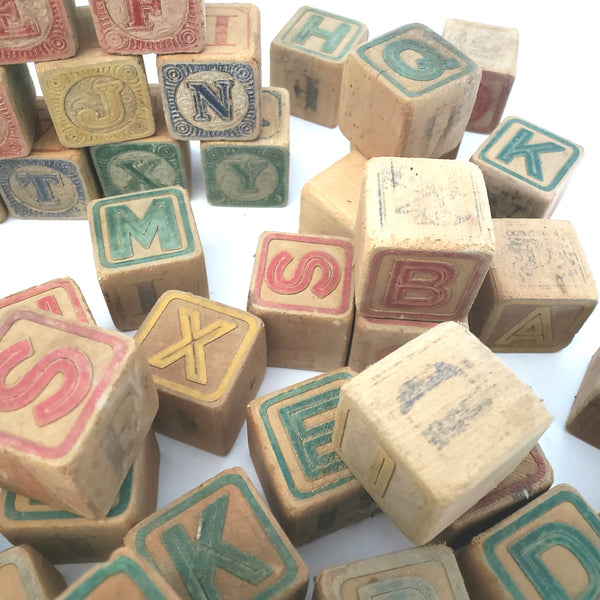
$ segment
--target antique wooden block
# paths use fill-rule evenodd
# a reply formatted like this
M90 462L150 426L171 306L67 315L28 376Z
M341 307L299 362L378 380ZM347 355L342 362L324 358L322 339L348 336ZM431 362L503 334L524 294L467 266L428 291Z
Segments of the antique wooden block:
M378 507L346 467L333 448L332 436L335 409L337 405L341 385L355 374L348 368L328 372L252 401L248 406L248 443L251 457L272 511L294 545L301 545L374 514Z
M265 322L267 341L267 362L269 366L325 371L345 366L351 333L354 312L353 289L353 252L350 240L343 238L264 232L259 239L248 299L248 310L261 318Z
M32 548L25 546L11 548L0 553L0 593L3 598L19 600L54 600L66 586L64 579L57 569Z
M346 237L352 239L354 238L358 208L360 199L366 159L359 152L354 150L332 165L305 183L301 190L299 228L300 233Z
M547 218L551 216L559 202L574 171L583 155L583 149L578 145L520 118L508 117L496 128L472 156L470 160L481 168L484 177L489 198L492 216L496 218Z
M342 459L378 504L413 543L420 544L429 541L496 486L520 463L552 420L552 416L532 390L517 378L499 359L460 324L449 322L438 325L371 366L342 386L334 431L334 445Z
M89 149L104 196L111 196L145 190L153 190L165 187L180 186L190 191L190 156L189 143L173 139L167 129L163 109L160 89L158 85L150 85L150 93L156 127L155 135L139 140L94 146Z
M473 61L446 40L422 24L411 24L399 28L365 43L349 53L343 73L338 121L341 131L351 142L354 148L367 157L384 156L440 157L459 146L474 104L481 76L481 70Z
M4 0L0 9L0 65L65 59L74 56L77 51L78 43L74 14L75 10L74 0L43 0L39 3L26 0Z
M86 519L77 515L5 490L0 490L0 532L15 545L26 544L33 547L54 564L104 561L108 559L111 552L123 545L124 536L133 526L156 510L158 481L159 449L154 434L150 432L126 477L106 517L99 520Z
M365 25L354 20L318 9L305 6L297 11L292 18L277 35L270 45L270 85L286 88L290 94L292 115L329 127L336 127L343 70L347 55L351 50L367 40L368 31Z
M120 54L142 54L146 53L169 54L184 52L201 52L205 45L204 1L199 0L89 0L100 45L108 52Z
M384 598L408 598L434 600L468 600L468 596L462 577L452 550L442 545L430 545L386 554L324 569L316 576L312 600L378 600Z
M266 338L262 321L249 313L189 293L171 291L163 294L140 327L135 338L148 363L159 394L159 410L154 425L157 431L184 442L215 453L225 455L231 450L244 421L246 405L256 395L266 371Z
M471 599L476 600L506 600L517 598L596 598L600 587L600 519L575 489L563 484L553 488L495 526L475 538L457 558Z
M260 18L258 8L251 4L233 3L229 4L209 3L206 7L206 26L207 44L202 53L190 55L181 54L161 55L157 56L157 70L162 89L167 125L172 136L177 139L198 139L203 140L220 139L253 140L259 136L262 124L260 109L261 72L260 67Z
M598 297L592 274L574 228L570 222L544 219L494 219L497 249L496 254L469 316L471 330L495 352L555 352L568 345L596 306Z
M356 310L367 317L412 320L436 321L465 319L488 269L494 252L494 235L484 182L480 172L467 162L428 159L392 158L376 158L367 162L355 240L356 260Z
M187 193L181 188L174 187L134 193L97 200L90 205L88 209L94 252L99 281L115 326L122 330L137 329L160 295L167 290L178 289L203 296L209 296L204 256Z
M137 525L126 537L126 546L134 550L156 568L183 600L194 598L232 598L243 600L252 598L301 600L305 598L308 580L308 570L262 499L242 469L234 468L222 472L173 502Z
M476 101L467 127L468 131L488 134L492 132L500 121L516 75L519 33L516 29L495 26L455 19L446 19L442 36L470 57L483 70Z
M16 309L0 321L0 401L3 411L0 433L0 487L89 518L102 518L107 514L148 431L157 409L157 395L145 362L129 337L76 321L70 321L48 313Z
M207 199L210 204L221 206L282 206L287 204L289 183L290 110L289 105L289 94L285 88L262 88L261 95L262 128L259 137L252 141L205 141L201 143L202 163Z
M89 6L77 7L77 25L80 42L79 52L72 58L35 64L40 85L59 139L65 147L76 148L147 137L154 133L155 127L142 56L122 56L106 54L98 45Z

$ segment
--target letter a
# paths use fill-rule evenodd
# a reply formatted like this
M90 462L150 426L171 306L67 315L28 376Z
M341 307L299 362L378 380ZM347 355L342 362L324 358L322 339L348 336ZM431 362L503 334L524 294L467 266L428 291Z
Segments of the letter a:
M493 346L534 347L548 347L552 345L551 315L549 308L545 307L535 309L517 323L496 340Z

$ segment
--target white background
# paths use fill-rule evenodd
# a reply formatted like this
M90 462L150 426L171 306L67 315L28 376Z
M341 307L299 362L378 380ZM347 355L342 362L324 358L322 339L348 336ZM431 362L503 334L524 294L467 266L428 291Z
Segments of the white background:
M370 39L407 23L422 22L441 34L446 17L518 28L520 32L518 72L505 114L521 117L583 146L586 153L553 217L573 221L596 278L600 282L600 256L598 249L598 201L597 178L600 162L598 147L597 38L596 19L591 17L591 3L576 0L565 3L511 1L486 2L470 0L403 2L375 0L365 3L323 0L319 8L364 22L370 29ZM192 142L193 168L192 204L205 253L212 299L245 309L257 237L265 230L297 232L300 192L303 183L349 152L349 143L338 131L291 118L290 202L285 208L264 209L211 207L206 201L199 157L199 142ZM555 470L555 481L575 485L596 511L600 510L600 487L597 482L600 452L565 432L563 425L590 357L598 349L600 310L595 312L569 347L555 354L508 354L498 355L545 401L556 420L540 442ZM112 329L112 323L97 282L87 222L25 221L10 218L0 226L0 297L67 274L79 284L98 324ZM159 435L161 453L159 508L227 467L242 466L259 486L248 452L245 426L230 454L223 459ZM325 566L408 547L409 543L385 515L378 516L299 548L313 578ZM257 0L262 18L263 85L269 85L269 43L300 6L279 0ZM315 375L304 371L268 368L259 396ZM458 158L467 160L485 138L476 134L465 134ZM59 567L70 582L88 565L66 566ZM147 58L149 80L156 81L154 57ZM0 536L0 551L10 545Z

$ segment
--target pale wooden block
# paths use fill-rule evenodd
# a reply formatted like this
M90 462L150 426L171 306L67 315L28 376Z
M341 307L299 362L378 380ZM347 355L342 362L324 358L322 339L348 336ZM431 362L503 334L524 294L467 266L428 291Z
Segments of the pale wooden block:
M583 156L583 148L572 142L521 118L509 117L499 124L473 155L470 160L481 168L484 177L489 198L492 216L496 218L547 218L551 216L559 203L570 179Z
M354 149L347 155L305 183L301 190L300 205L299 232L317 235L327 235L354 238L358 208L360 199L365 166L367 159Z
M270 85L286 88L290 93L292 115L329 127L336 127L342 75L347 55L351 50L367 40L368 30L364 24L340 15L334 14L315 8L305 6L299 9L272 41L270 47Z
M480 342L458 323L442 323L382 359L342 386L334 433L334 445L345 463L374 499L413 543L420 544L429 541L496 486L518 465L552 421L552 417L538 397Z
M472 331L495 352L555 352L568 345L596 306L598 295L594 280L575 230L570 222L544 219L494 219L497 249L489 271L469 316Z
M356 303L358 312L369 317L428 321L461 320L465 319L488 269L494 252L494 235L484 182L480 171L468 162L458 161L384 157L367 161L355 241L356 263Z
M362 154L370 158L374 156L403 156L439 158L456 148L460 143L474 104L481 76L481 70L472 60L443 38L424 25L411 23L367 42L349 53L343 73L338 123L341 131Z

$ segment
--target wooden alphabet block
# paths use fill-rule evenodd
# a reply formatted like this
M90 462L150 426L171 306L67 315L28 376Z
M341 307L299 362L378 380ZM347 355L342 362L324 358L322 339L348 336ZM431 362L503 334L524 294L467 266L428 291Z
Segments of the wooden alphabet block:
M342 459L373 498L410 540L417 545L428 542L502 481L523 459L552 421L552 416L528 386L523 383L487 348L459 324L450 322L438 325L371 366L342 386L334 431L334 445Z
M59 139L65 147L76 148L147 137L154 133L155 127L143 61L140 56L120 56L107 54L98 45L89 6L77 7L77 26L81 44L80 51L72 58L35 64L40 85Z
M457 558L471 600L507 600L517 598L592 598L597 596L600 585L600 521L598 517L576 490L566 485L558 485L495 526L474 539Z
M454 19L447 19L444 25L443 37L467 55L482 68L482 75L476 100L466 131L489 134L496 128L500 121L516 75L519 33L516 29L495 26Z
M465 319L488 269L494 252L494 235L484 182L480 172L467 162L428 159L392 158L375 158L367 162L355 242L356 252L356 297L357 311L368 317L430 321L461 320Z
M209 296L204 256L187 193L181 188L174 187L122 195L98 200L92 203L88 209L97 272L100 284L115 326L122 330L137 329L161 294L167 290L178 289L203 296Z
M220 139L253 140L259 136L262 124L260 109L261 72L260 67L260 18L258 8L251 4L233 3L229 4L209 3L206 7L206 26L207 44L202 53L190 55L178 54L157 56L157 70L162 89L167 125L172 136L177 139L213 140Z
M100 45L106 52L121 54L142 54L146 53L171 54L182 52L201 52L205 45L204 0L89 0Z
M481 76L481 70L472 60L443 38L422 24L411 24L397 29L363 44L349 53L343 73L338 121L340 130L365 157L381 156L440 157L456 148L460 143L474 104Z
M204 174L207 199L210 204L221 206L282 206L287 204L289 183L290 108L288 91L282 88L263 88L261 94L262 127L259 137L252 141L205 141L201 143L202 166Z
M73 0L43 0L39 3L26 0L4 0L0 9L0 65L65 59L76 55L78 42L75 24L75 5Z
M259 239L248 299L248 311L260 317L265 322L267 341L267 362L269 366L325 371L345 366L350 339L354 312L353 292L354 288L352 267L353 254L351 241L343 238L264 232Z
M470 160L481 168L487 188L492 215L496 218L549 218L556 208L576 167L583 156L583 149L578 145L520 118L510 117L501 122L473 155Z
M407 598L434 600L465 600L469 599L456 559L452 550L442 545L429 545L364 559L338 566L324 569L316 576L312 600L378 600L386 598Z
M246 600L253 598L267 598L281 600L304 600L307 588L308 571L298 554L242 469L234 468L222 472L173 502L139 524L126 536L125 545L134 550L155 567L183 600L206 597Z
M80 322L66 320L48 313L16 309L0 321L0 402L3 412L0 434L0 487L89 518L102 518L108 513L150 427L158 406L157 395L146 364L131 338Z
M162 295L134 337L148 362L159 394L159 411L154 425L157 431L184 442L215 453L224 455L230 451L244 422L247 403L254 398L264 376L266 368L266 337L262 321L249 313L191 294L171 290Z
M155 435L150 432L126 477L106 517L100 520L87 519L11 492L0 490L0 532L15 545L24 544L32 546L53 564L106 561L111 552L123 545L124 536L133 526L156 510L158 483L159 451Z
M572 224L567 221L540 219L494 219L497 249L489 271L469 316L471 330L495 352L555 352L568 345L596 306L598 295L592 274Z
M355 374L349 369L338 369L251 401L248 407L248 443L251 457L272 511L294 545L298 546L374 514L378 507L346 467L333 448L332 436L335 409L337 405L341 385Z
M368 31L365 25L354 20L318 9L305 6L298 10L292 18L277 35L270 45L270 85L286 88L290 94L292 115L329 127L336 127L342 75L347 55L351 50L367 40Z
M360 199L365 166L367 161L359 152L354 150L332 165L308 181L302 188L300 200L300 210L299 229L300 233L346 237L350 239L354 239L358 208Z

